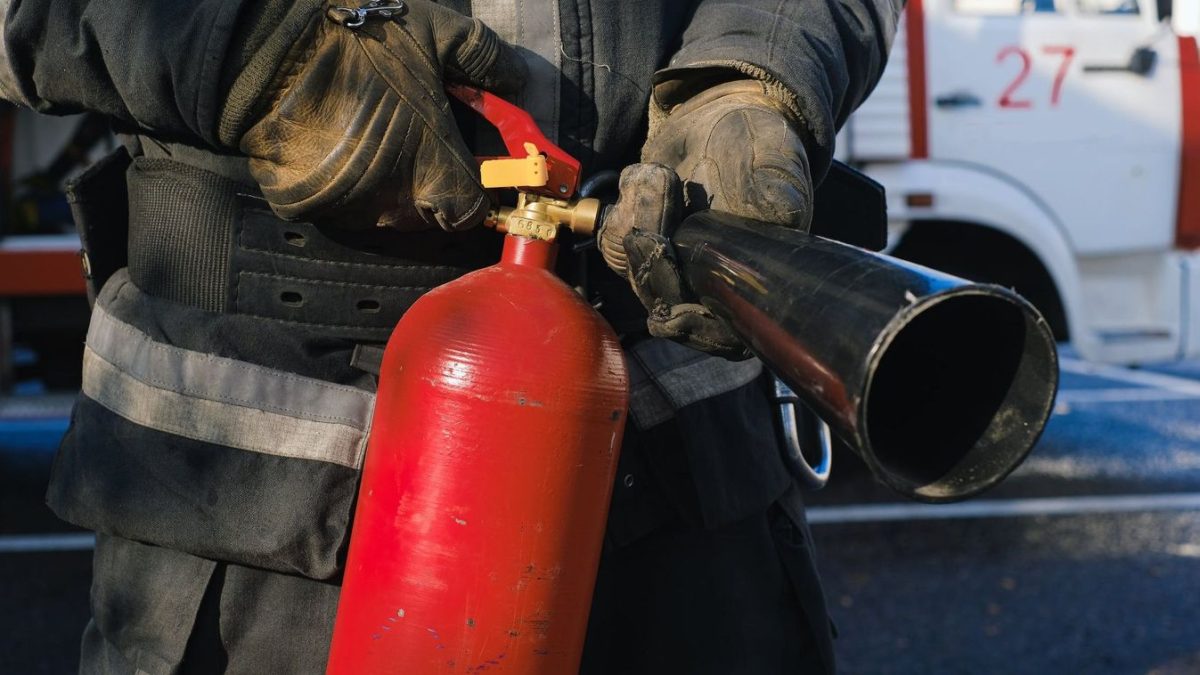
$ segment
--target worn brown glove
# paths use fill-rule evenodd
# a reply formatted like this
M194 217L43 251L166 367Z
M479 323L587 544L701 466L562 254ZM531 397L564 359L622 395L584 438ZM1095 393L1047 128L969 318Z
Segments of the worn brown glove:
M598 245L609 267L628 279L649 314L647 325L651 335L672 339L701 350L732 358L745 358L750 354L726 323L696 301L681 276L668 237L686 214L709 208L774 224L807 229L812 212L812 185L807 154L794 116L757 80L740 80L711 87L670 110L642 149L643 164L630 166L621 174L619 201L608 211L598 234Z
M253 60L239 80L225 106L220 137L250 157L250 169L271 206L283 218L328 218L343 226L389 225L414 230L435 224L447 230L460 230L480 223L490 204L478 178L478 167L457 129L444 91L444 81L460 82L502 93L516 92L526 73L521 58L483 23L424 0L389 0L365 5L365 13L353 2L343 2L350 9L314 4L302 35L290 48L268 85L248 98L243 91L256 75Z

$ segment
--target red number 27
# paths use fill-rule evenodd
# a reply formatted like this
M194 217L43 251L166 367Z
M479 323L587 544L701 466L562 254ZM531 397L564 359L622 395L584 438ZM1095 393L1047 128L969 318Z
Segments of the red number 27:
M997 102L999 107L1011 109L1028 109L1033 107L1033 101L1027 98L1017 98L1016 93L1028 77L1032 69L1033 59L1029 51L1013 44L1000 49L995 62L1000 63L1015 55L1019 58L1021 65L1017 76L1002 92ZM1041 48L1041 52L1048 56L1059 56L1061 60L1053 81L1050 99L1050 107L1057 107L1060 101L1063 83L1075 54L1075 48L1071 46L1057 45L1046 45Z

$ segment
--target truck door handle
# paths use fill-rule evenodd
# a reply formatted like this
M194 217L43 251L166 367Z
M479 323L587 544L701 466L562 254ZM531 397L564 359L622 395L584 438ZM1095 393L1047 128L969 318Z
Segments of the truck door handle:
M982 105L982 101L976 96L968 92L961 91L940 95L935 98L935 105L940 108L952 108L977 107Z
M1149 47L1139 47L1134 51L1126 65L1086 64L1082 67L1085 73L1128 72L1143 76L1149 76L1153 70L1157 59L1157 54L1155 50Z

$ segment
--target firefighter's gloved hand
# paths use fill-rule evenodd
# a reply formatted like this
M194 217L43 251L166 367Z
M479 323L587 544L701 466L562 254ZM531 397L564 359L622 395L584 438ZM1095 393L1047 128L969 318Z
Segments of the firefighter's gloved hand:
M270 50L288 50L281 65L271 78L263 78L252 57L233 86L222 117L220 138L250 156L250 170L274 210L284 219L327 218L342 226L360 227L380 224L415 230L435 224L449 231L479 225L491 203L479 181L478 165L459 134L447 100L444 81L464 83L504 94L518 91L526 70L518 54L480 21L424 0L374 2L376 10L356 13L351 9L367 5L361 0L347 0L329 5L311 1L303 36L292 45L263 44L264 62L271 63ZM256 92L255 80L267 81Z
M811 219L813 190L807 153L795 119L757 80L740 80L711 87L675 106L655 125L642 153L643 164L628 167L621 175L619 201L607 212L597 237L600 250L611 269L628 278L649 315L649 333L730 358L745 358L749 353L726 324L697 302L679 273L672 248L666 239L686 214L710 208L778 225L807 229Z
M607 211L598 236L599 245L607 263L630 281L635 293L648 312L647 326L651 335L675 340L697 349L735 359L747 358L748 354L745 347L727 325L691 297L678 268L673 247L665 235L678 225L683 213L683 185L673 169L659 164L643 163L629 166L621 173L619 201Z

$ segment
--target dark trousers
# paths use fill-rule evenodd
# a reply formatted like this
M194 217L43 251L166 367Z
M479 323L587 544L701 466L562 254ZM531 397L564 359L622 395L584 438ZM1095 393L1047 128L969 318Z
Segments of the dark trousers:
M832 672L829 626L815 581L807 533L778 502L763 513L710 531L673 521L623 547L606 546L596 587L582 673L586 675L687 674L755 675ZM97 543L92 620L83 636L81 673L112 675L168 674L295 675L323 673L337 599L336 585L242 566L206 561L186 554L101 535ZM820 605L811 607L814 592Z
M776 503L766 512L710 531L673 523L621 549L606 546L597 581L581 675L632 674L756 675L782 673L824 673L833 671L830 629L815 577L807 533ZM818 595L819 607L807 607L806 596Z

